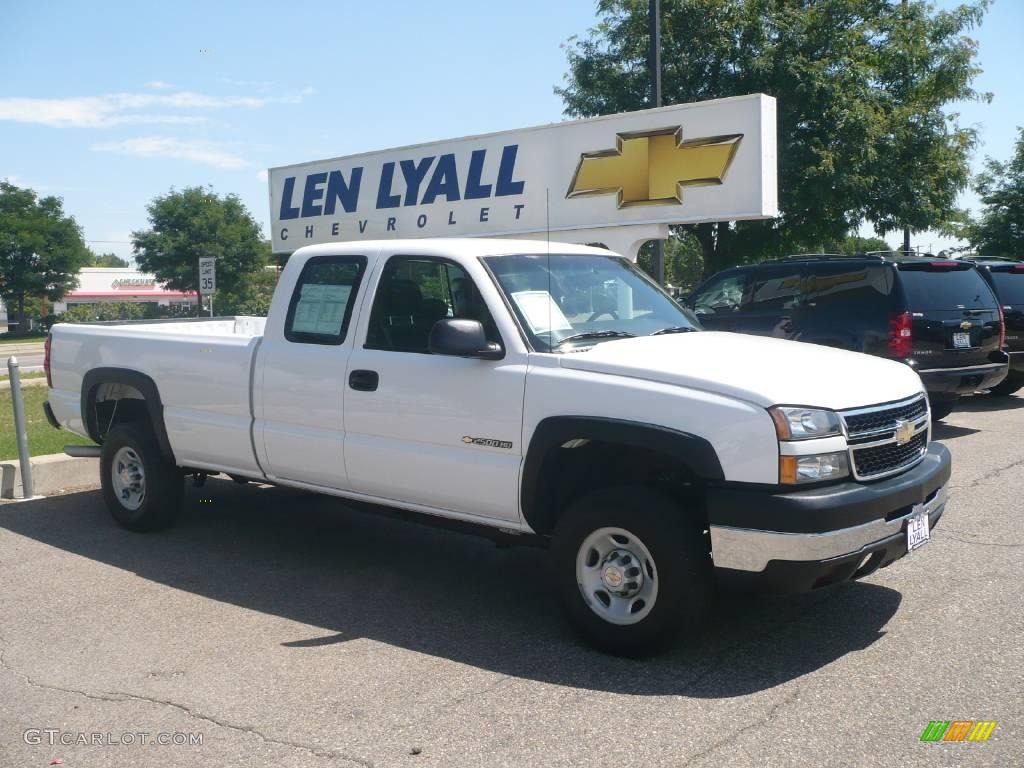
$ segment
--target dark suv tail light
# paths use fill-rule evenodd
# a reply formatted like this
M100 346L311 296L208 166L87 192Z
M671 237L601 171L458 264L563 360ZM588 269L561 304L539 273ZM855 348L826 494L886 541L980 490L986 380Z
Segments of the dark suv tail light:
M51 347L52 335L48 334L44 346L44 358L43 365L46 376L47 384L48 388L52 388L51 363Z
M1000 328L999 343L998 349L1002 350L1005 346L1006 340L1006 323L1004 310L1001 304L997 304L999 315Z
M904 312L890 317L889 322L889 338L888 347L891 356L897 358L905 358L910 356L912 352L912 316L910 312Z

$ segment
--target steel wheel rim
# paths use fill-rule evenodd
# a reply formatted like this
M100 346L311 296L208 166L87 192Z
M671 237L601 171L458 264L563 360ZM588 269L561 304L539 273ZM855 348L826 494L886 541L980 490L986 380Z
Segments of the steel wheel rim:
M576 559L576 579L581 594L588 607L604 621L618 625L629 625L639 623L650 613L656 602L659 584L657 568L648 548L636 535L626 529L615 527L603 527L592 532L581 542Z
M126 509L133 511L137 510L144 502L146 493L144 464L134 448L126 446L119 449L114 456L111 466L111 477L113 490L120 504Z

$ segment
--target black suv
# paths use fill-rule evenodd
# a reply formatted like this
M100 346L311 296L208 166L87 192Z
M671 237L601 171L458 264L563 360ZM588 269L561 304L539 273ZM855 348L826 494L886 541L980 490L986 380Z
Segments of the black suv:
M1005 332L1006 350L1010 357L1010 368L1006 380L990 389L993 395L1009 395L1024 387L1024 262L994 257L973 256L964 258L975 264L980 273L991 286L1002 306L1006 327Z
M791 339L887 357L905 362L919 373L929 394L933 420L941 419L950 413L960 395L997 386L1007 376L1008 356L1003 350L1004 324L1000 307L992 290L972 262L896 254L855 256L819 255L789 257L783 260L732 268L716 274L695 290L687 300L707 330L732 331Z

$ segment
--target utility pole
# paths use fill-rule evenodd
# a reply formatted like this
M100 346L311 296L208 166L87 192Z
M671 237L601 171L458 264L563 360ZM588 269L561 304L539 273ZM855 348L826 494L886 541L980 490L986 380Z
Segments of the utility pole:
M903 231L903 249L904 253L909 253L911 250L911 230L909 226L904 226ZM908 0L902 0L901 4L904 10L905 15L908 7ZM909 78L909 72L906 76Z
M652 107L662 107L661 78L660 14L660 0L649 0L649 35L650 39L649 66L651 85L651 101ZM664 241L655 239L653 253L654 261L655 277L659 285L664 285L665 281L664 256Z

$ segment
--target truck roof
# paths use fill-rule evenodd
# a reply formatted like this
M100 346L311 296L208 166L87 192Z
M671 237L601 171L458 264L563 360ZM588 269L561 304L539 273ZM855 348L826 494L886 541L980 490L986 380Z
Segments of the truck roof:
M499 255L548 253L548 243L544 240L492 238L424 238L420 239L394 239L339 242L305 246L294 251L291 258L345 254L369 254L385 248L393 252L398 250L407 255L457 256L472 257ZM604 248L551 241L550 253L576 255L619 255Z

